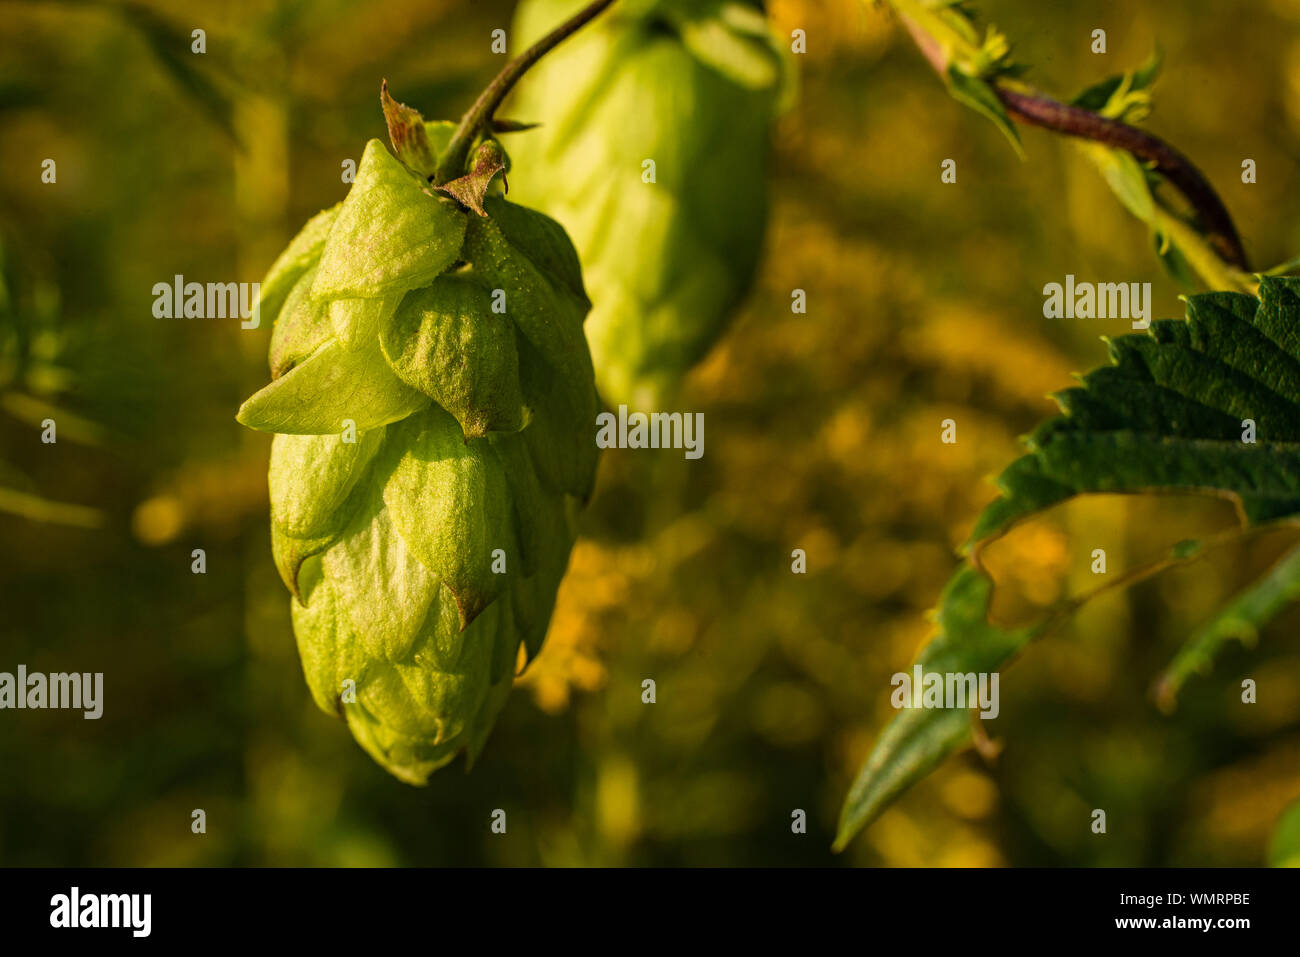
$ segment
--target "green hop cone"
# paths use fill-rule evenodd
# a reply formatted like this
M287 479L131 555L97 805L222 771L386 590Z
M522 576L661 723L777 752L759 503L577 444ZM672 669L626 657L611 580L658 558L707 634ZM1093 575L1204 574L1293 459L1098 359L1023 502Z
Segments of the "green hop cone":
M585 325L605 401L657 409L716 340L751 283L760 254L767 214L766 179L770 125L788 83L787 59L778 50L757 2L734 0L624 0L533 68L520 84L510 111L520 120L542 124L512 142L511 195L564 223L578 248L594 310ZM527 0L519 6L512 37L517 47L528 44L581 6L583 0ZM646 160L654 161L654 182L650 184Z
M581 325L589 308L576 254L558 223L487 192L505 160L494 140L480 145L469 173L440 191L427 180L451 134L451 124L429 124L385 95L385 109L400 162L377 140L369 141L346 199L310 220L273 266L262 286L262 315L275 323L269 352L272 382L243 403L237 419L252 428L274 433L269 478L274 559L291 597L293 622L304 672L318 706L345 719L358 742L395 777L419 785L463 748L474 761L511 689L521 645L530 659L541 646L573 541L575 513L591 492L597 458L592 431L597 405L592 366Z

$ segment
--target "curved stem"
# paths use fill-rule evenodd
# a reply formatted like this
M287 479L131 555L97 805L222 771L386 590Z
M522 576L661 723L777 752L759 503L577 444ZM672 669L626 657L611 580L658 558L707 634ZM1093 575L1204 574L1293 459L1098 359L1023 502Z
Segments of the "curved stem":
M1169 144L1148 132L1082 108L1061 103L1037 91L1028 92L1011 89L995 79L988 82L1012 118L1020 122L1125 150L1139 159L1153 163L1158 171L1183 194L1196 212L1208 240L1225 262L1245 272L1249 272L1248 261L1235 226L1225 206L1207 179L1189 159ZM915 20L900 12L900 17L916 45L940 76L947 73L949 53L941 43Z
M595 0L505 66L463 116L437 169L434 181L435 185L442 185L462 174L471 146L481 130L491 121L494 112L525 72L546 54L613 4L616 0Z
M1021 93L994 83L993 89L1012 117L1022 122L1127 151L1137 158L1148 162L1183 194L1196 211L1206 232L1206 236L1226 262L1245 271L1249 268L1244 250L1232 219L1225 206L1206 178L1188 158L1174 147L1146 131L1082 108L1061 103L1045 95Z

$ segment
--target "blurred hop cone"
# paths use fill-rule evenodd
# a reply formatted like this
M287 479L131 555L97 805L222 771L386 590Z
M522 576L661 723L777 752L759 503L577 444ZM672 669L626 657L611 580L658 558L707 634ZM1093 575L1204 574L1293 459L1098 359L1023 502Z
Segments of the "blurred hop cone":
M512 140L511 197L552 215L567 228L578 249L594 307L586 327L603 399L645 410L660 408L686 373L712 346L750 285L760 255L767 213L766 180L770 127L791 73L756 2L733 0L624 0L533 68L521 82L510 110L517 120L542 124ZM520 51L581 6L585 0L526 0L519 7L512 35L513 48Z
M269 475L273 558L292 596L292 618L305 675L318 706L345 719L358 742L395 777L419 785L464 748L473 763L511 689L520 644L530 660L542 643L572 545L575 513L591 492L597 458L592 431L598 401L582 324L589 307L576 254L563 229L551 219L486 192L505 159L494 139L482 143L475 156L478 189L454 191L464 204L429 185L428 178L451 137L452 124L427 122L385 94L384 105L399 161L377 139L369 142L346 199L311 219L272 267L262 286L262 316L275 323L270 348L271 383L243 403L237 418L245 425L274 434Z

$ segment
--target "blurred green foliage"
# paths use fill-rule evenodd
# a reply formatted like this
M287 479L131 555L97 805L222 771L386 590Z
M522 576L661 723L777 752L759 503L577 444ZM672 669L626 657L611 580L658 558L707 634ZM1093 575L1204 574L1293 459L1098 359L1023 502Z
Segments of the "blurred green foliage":
M233 412L262 379L269 330L243 331L234 320L155 320L151 287L179 273L194 281L256 281L303 220L342 197L341 164L382 131L379 80L431 118L455 118L500 66L489 37L513 12L506 1L149 3L146 8L181 40L204 28L208 52L179 67L157 52L158 35L109 3L5 2L0 50L0 216L11 310L0 340L26 342L57 313L59 380L4 377L4 395L54 403L91 433L42 445L38 425L0 404L0 483L97 510L104 527L89 529L0 513L0 670L104 671L106 708L99 722L72 712L0 712L0 864L887 864L1260 864L1280 812L1300 794L1300 616L1291 610L1185 690L1173 716L1155 710L1146 683L1197 625L1296 539L1277 531L1098 602L1003 676L1002 715L987 728L1007 746L994 765L968 753L915 788L839 858L828 852L840 802L870 744L889 717L889 676L910 663L961 542L1022 434L1054 409L1043 397L1104 357L1097 336L1122 334L1126 322L1044 320L1041 287L1066 275L1153 282L1160 316L1183 312L1145 234L1071 145L1024 130L1027 163L1014 159L997 131L954 104L894 21L859 0L772 0L779 28L808 30L799 103L778 127L771 231L758 287L728 335L689 380L680 406L707 416L706 456L608 451L549 637L470 775L454 764L420 790L392 780L309 700L270 552L265 479L269 440L238 427ZM1257 265L1281 261L1300 247L1300 223L1285 212L1300 146L1300 3L987 1L981 8L1045 89L1074 90L1140 62L1157 43L1168 53L1148 126L1188 153L1221 191ZM1090 550L1104 546L1114 567L1224 521L1211 502L1081 501L1000 543L999 580L1038 606L1087 573ZM1241 678L1258 680L1259 704L1239 704ZM1111 833L1091 835L1088 813L1105 807ZM959 421L957 445L938 443L941 420ZM1109 54L1088 52L1095 27L1108 29ZM1240 184L1243 157L1258 161L1259 184ZM808 290L808 314L790 313L793 288ZM957 159L958 184L939 183L943 159ZM808 811L808 835L790 833L793 809ZM807 551L808 574L791 574L791 549ZM190 573L192 549L207 550L207 575ZM508 812L506 836L488 830L494 808ZM192 809L207 810L207 834L190 833ZM57 184L41 183L43 159L57 159ZM643 679L656 679L658 703L641 704Z

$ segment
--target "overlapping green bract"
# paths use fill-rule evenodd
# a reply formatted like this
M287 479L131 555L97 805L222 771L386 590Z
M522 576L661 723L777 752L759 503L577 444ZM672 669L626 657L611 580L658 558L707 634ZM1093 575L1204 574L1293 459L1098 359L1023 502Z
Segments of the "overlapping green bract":
M464 748L475 759L511 687L520 644L531 658L543 640L572 543L575 511L591 492L596 454L592 433L598 399L582 325L588 306L575 251L556 222L497 197L486 198L484 218L464 209L371 140L346 200L311 219L272 268L263 286L262 316L275 322L269 357L273 381L242 405L239 421L275 434L269 476L274 560L291 592L294 628L307 681L320 708L344 717L358 742L393 775L417 785ZM446 130L429 123L429 143L445 147Z
M1239 502L1243 520L1251 524L1300 515L1300 279L1264 277L1257 297L1233 292L1216 292L1188 297L1185 320L1159 320L1144 334L1123 336L1110 343L1111 364L1082 376L1082 383L1055 396L1065 414L1043 423L1027 441L1031 452L1012 463L997 480L1002 496L983 511L965 548L968 553L1033 514L1081 493L1218 492ZM860 772L842 811L837 846L842 847L899 794L972 738L966 715L938 709L902 711L886 729ZM918 657L928 671L993 671L1010 661L1042 628L1008 630L989 625L986 615L993 583L968 563L954 575L942 597L938 614L939 633ZM1264 622L1300 594L1300 559L1294 551L1191 640L1156 685L1159 697L1168 704L1191 673L1206 668L1227 640L1252 637ZM1187 549L1175 549L1174 560L1187 558Z
M617 5L542 61L522 80L511 114L542 125L512 140L511 195L555 217L569 230L579 251L594 310L586 325L602 396L610 403L654 408L713 344L751 283L761 249L767 206L765 183L770 122L776 111L786 69L756 3L733 0L643 0ZM527 0L520 6L512 36L517 47L530 43L582 5L581 0ZM644 182L646 160L654 161L655 183Z

